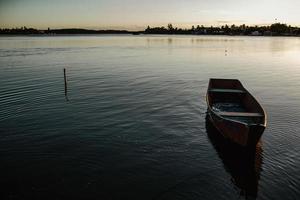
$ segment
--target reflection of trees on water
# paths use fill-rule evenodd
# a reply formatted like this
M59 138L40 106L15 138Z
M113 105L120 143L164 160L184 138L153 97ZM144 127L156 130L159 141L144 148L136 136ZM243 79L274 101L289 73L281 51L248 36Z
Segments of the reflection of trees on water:
M239 194L247 199L252 198L256 199L258 190L258 182L260 178L261 167L262 163L262 151L261 141L257 144L256 148L250 149L245 149L236 145L225 139L223 137L216 129L207 116L206 121L206 128L208 137L222 161L224 165L225 170L231 175L231 180L234 185L239 192Z

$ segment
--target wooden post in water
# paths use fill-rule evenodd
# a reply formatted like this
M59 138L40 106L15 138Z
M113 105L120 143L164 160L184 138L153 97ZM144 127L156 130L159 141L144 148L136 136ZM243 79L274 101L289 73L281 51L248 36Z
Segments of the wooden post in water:
M65 68L63 69L64 73L64 82L65 96L68 101L67 92L67 82L66 73L66 69Z

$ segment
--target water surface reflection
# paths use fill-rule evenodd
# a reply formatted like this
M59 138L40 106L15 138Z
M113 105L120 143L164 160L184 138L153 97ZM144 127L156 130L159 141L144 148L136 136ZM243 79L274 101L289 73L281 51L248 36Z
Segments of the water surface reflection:
M100 36L10 37L0 37L0 170L1 200L9 198L18 199L154 199L232 199L253 197L262 200L299 199L300 171L300 128L299 124L300 112L300 64L299 60L300 46L300 38L284 37L177 36L154 35L127 36L108 35ZM220 141L212 129L205 126L206 95L208 77L231 78L235 77L241 80L267 111L269 124L262 137L263 143L263 171L262 169L261 146L255 151L259 156L250 159ZM69 102L65 102L63 68L67 69L68 91Z
M258 143L255 149L245 149L238 146L223 137L213 125L210 120L208 114L206 117L206 128L208 137L222 161L225 169L231 176L231 181L235 186L240 196L245 197L245 199L256 199L258 190L258 181L259 183L262 161L263 157L262 156L263 149L262 148L261 141Z

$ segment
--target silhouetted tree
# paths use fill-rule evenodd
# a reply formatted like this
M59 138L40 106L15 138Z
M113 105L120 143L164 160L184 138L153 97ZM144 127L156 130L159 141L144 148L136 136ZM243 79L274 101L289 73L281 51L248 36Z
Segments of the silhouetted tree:
M172 24L170 24L172 23L168 24L167 28L168 26L168 31L171 33L173 33L174 29Z
M272 24L271 27L271 31L277 34L281 34L288 33L289 31L289 29L287 25L286 24L276 23L274 24Z
M146 29L145 30L146 33L149 33L151 29L149 25L148 25Z

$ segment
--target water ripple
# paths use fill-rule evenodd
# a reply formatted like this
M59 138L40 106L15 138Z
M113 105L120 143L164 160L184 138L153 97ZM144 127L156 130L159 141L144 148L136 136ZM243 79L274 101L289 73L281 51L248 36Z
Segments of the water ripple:
M268 199L296 199L299 195L299 135L299 84L296 84L300 74L297 56L300 50L294 38L242 38L183 36L124 36L82 37L62 37L40 38L31 37L0 40L0 141L1 183L5 195L31 199L34 193L41 199L53 198L108 199L239 199L247 198ZM208 123L206 119L207 108L205 97L209 77L239 78L260 101L268 113L268 125L256 150L250 155L229 145ZM68 101L66 101L64 90L63 68L67 68L68 90ZM224 49L228 49L228 56L224 55Z

